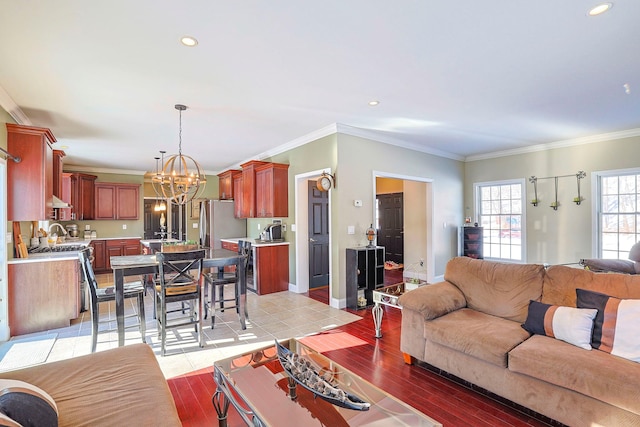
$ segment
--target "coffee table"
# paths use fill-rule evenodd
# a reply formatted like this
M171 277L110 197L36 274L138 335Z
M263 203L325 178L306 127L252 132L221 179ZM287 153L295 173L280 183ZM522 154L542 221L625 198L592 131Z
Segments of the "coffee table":
M229 406L233 405L247 425L266 426L296 425L301 426L327 425L336 426L379 425L408 426L441 426L443 425L385 392L321 354L295 339L280 341L286 347L310 361L317 371L324 375L330 375L340 388L372 404L368 411L354 410L338 407L318 397L301 386L297 386L293 394L295 399L290 398L289 381L278 359L275 343L243 354L214 362L214 378L218 388L211 399L218 415L219 426L226 427Z

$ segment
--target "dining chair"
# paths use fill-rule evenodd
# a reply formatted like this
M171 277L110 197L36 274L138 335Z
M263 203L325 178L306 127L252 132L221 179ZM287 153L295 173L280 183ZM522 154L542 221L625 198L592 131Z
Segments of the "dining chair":
M204 274L205 284L207 287L210 300L205 306L205 317L211 315L211 328L215 327L215 312L223 312L227 309L235 309L238 314L240 306L239 302L241 281L243 281L246 288L248 266L251 255L252 247L251 242L240 240L238 243L238 254L242 256L240 260L244 268L240 268L240 264L235 264L235 270L230 272L225 272L223 267L219 267L213 271ZM225 298L225 285L234 284L234 293L233 297ZM245 304L245 317L248 317L248 311ZM233 305L224 304L232 302ZM240 276L242 271L243 277Z
M166 340L167 330L193 324L198 335L199 346L204 348L204 338L202 328L202 314L204 310L204 302L202 295L201 281L203 260L205 256L205 249L191 251L179 252L156 252L156 257L158 264L159 279L155 289L155 296L156 316L159 337L161 341L161 355L164 356L166 351ZM168 307L173 303L180 303L179 306Z
M96 278L91 262L91 248L87 247L86 249L79 251L78 255L81 267L81 272L84 281L86 281L89 292L90 306L90 311L92 322L92 341L91 352L96 352L99 323L109 323L115 321L115 319L100 320L100 303L113 301L115 302L115 286L99 287ZM124 298L137 298L138 306L137 313L126 316L124 318L137 317L138 321L138 325L142 338L142 342L146 344L146 324L144 306L144 287L141 281L124 283Z

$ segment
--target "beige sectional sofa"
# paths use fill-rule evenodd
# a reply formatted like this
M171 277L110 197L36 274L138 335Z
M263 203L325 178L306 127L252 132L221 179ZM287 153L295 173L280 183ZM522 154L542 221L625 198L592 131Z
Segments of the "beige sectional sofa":
M576 287L627 299L640 299L640 275L597 273L572 267L525 264L509 264L459 257L448 261L443 282L424 286L404 294L398 301L402 308L401 350L412 357L552 419L571 426L640 426L640 363L595 349L587 350L547 335L532 335L521 326L527 319L531 300L562 307L576 307Z
M52 397L58 408L58 426L154 426L181 426L174 400L153 351L147 344L134 344L74 358L1 373L0 378L24 381L41 389Z

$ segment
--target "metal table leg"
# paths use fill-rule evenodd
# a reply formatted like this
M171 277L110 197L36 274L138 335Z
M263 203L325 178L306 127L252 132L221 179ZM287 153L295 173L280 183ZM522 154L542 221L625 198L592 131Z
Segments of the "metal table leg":
M382 338L381 327L384 312L380 303L376 302L372 310L372 313L375 330L375 337L377 338Z

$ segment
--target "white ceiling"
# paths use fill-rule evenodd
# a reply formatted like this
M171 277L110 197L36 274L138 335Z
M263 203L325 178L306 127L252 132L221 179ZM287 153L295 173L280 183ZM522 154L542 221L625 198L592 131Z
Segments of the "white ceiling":
M173 153L178 149L178 102L190 107L183 114L183 152L196 158L208 172L217 172L295 141L300 141L338 126L385 141L462 159L499 151L588 139L601 134L640 134L640 0L616 0L609 12L594 18L586 13L599 0L449 0L317 0L313 1L127 0L97 1L75 0L0 0L0 85L33 125L50 128L67 153L65 164L133 170L153 170L158 149ZM197 48L181 46L179 37L189 34L199 39ZM367 105L373 99L381 101L377 107Z

